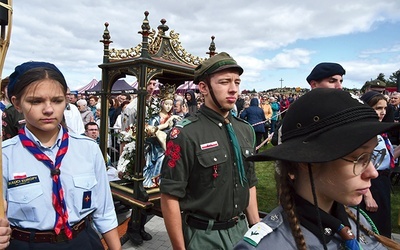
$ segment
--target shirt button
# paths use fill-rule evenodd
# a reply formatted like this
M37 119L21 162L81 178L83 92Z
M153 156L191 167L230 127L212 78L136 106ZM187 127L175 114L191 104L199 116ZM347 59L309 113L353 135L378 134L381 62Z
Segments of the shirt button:
M27 200L27 196L24 196L23 199L25 202Z
M238 186L236 183L235 185L236 189Z
M238 207L236 203L235 206L236 209Z
M219 123L218 126L221 127L222 127L222 123Z
M217 160L217 158L212 159L216 162Z

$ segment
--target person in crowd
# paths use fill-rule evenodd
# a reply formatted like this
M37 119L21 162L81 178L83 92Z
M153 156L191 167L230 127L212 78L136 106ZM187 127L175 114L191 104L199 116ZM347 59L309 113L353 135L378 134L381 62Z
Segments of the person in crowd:
M270 133L274 133L276 129L277 122L279 118L279 113L278 113L280 109L279 104L275 98L276 97L269 97L269 101L272 111L271 122Z
M193 90L188 90L185 94L185 100L188 107L188 113L191 115L198 111L198 106L197 100L195 94Z
M114 117L116 118L118 116L114 116L114 114L116 110L119 106L120 105L116 97L110 97L109 99L108 97L109 106L108 113L108 117L110 121L110 122L109 126L112 127L114 126L115 120L112 121L111 119Z
M386 90L386 83L380 80L376 79L374 80L368 81L362 86L361 90L362 93L366 93L370 91L381 93L385 95L387 91ZM397 114L398 117L398 112L393 105L389 102L388 102L386 110L386 114L382 121L385 122L393 122L394 120L395 112L396 110ZM394 145L398 145L399 143L399 132L397 131L390 131L392 132L388 134L391 141ZM393 133L397 133L397 135L395 134L391 134Z
M381 235L391 238L391 232L392 228L391 221L391 188L390 173L391 169L395 167L395 162L400 155L400 147L394 149L388 137L388 133L384 133L377 136L378 140L378 145L375 147L374 152L384 152L381 153L384 157L383 161L377 169L378 173L378 178L371 180L371 186L368 191L363 197L363 200L360 205L360 208L365 211L374 222ZM387 101L384 95L374 91L370 91L362 95L360 99L373 108L376 112L381 123L386 113Z
M89 98L89 104L88 106L92 113L94 118L96 119L97 118L96 115L96 106L99 102L99 98L97 96L91 95Z
M261 222L251 227L234 249L375 249L386 249L381 243L391 247L398 244L374 231L373 223L354 207L359 204L371 185L371 180L378 176L376 169L382 159L381 154L373 152L378 142L376 136L389 129L400 126L398 123L380 123L375 111L355 96L347 92L336 89L321 89L313 90L299 98L290 108L286 116L282 130L282 143L259 154L248 157L248 161L278 161L278 175L280 205L263 218Z
M38 249L103 249L98 233L92 228L91 221L102 235L110 249L122 249L117 230L118 224L107 176L104 161L98 145L86 137L68 132L62 121L65 107L67 86L64 76L55 65L45 62L36 62L30 61L17 66L10 76L10 82L8 86L8 93L15 108L24 115L27 124L18 131L18 135L2 144L3 184L4 196L8 203L7 217L12 229L11 239L9 249L27 250Z
M130 104L126 106L124 112L121 112L122 122L121 126L122 130L127 131L130 127L135 125L136 121L137 109L137 99L135 98L136 99L131 99ZM153 93L155 89L155 84L158 82L155 80L151 80L147 83L146 88L148 94L147 97L147 101L151 100Z
M92 112L88 106L87 108L87 101L83 99L81 99L77 101L78 109L81 115L82 120L85 126L88 122L94 121L94 117Z
M17 111L10 101L10 103L5 107L5 108L2 113L2 139L3 141L11 138L18 134L18 130L25 124L25 120L23 114ZM1 86L8 86L3 89L2 90L2 97L3 97L9 100L8 92L8 88L9 78L7 77L2 80Z
M149 119L148 125L156 128L148 131L153 131L148 136L146 140L147 150L145 158L146 160L146 164L143 170L143 178L144 176L143 186L146 188L150 188L158 186L158 178L160 174L165 151L166 149L166 139L167 135L176 122L182 119L177 115L173 115L173 99L174 88L168 85L164 87L161 100L161 109L159 114L154 116ZM172 89L173 91L168 91L168 89Z
M178 115L181 119L188 117L190 114L188 113L188 109L186 104L184 100L182 99L177 99L179 100L175 100L174 103L173 113L174 115Z
M100 128L101 116L101 104L102 103L98 102L95 107L95 112L94 121ZM108 124L110 124L109 121L108 122ZM106 118L108 119L108 117Z
M383 94L385 94L386 90L386 83L380 80L376 79L375 80L367 81L365 83L361 89L361 92L364 93L371 91L374 91Z
M240 94L238 97L238 98L235 104L236 106L236 111L238 115L242 110L244 106L245 96L245 94Z
M240 240L247 229L246 217L250 225L257 223L259 218L256 194L256 185L257 181L253 163L245 162L244 159L254 153L255 147L254 143L255 139L252 127L241 119L232 116L230 112L238 98L240 79L243 70L229 54L222 52L204 61L195 69L194 82L198 84L200 93L204 96L204 102L199 111L178 123L170 132L162 168L160 188L161 196L161 207L167 231L174 249L230 249Z
M88 122L85 126L85 130L84 135L90 138L91 138L97 142L98 145L100 142L99 131L99 127L97 123L95 122Z
M266 116L267 121L265 124L265 132L263 136L263 138L264 140L268 138L270 126L271 126L271 118L273 113L272 109L268 96L263 96L261 100L261 104L260 106L264 112L265 118Z
M290 103L288 99L287 100L287 95L285 94L281 96L283 97L282 98L279 103L280 109L280 114L282 119L284 119L285 114L286 116L286 111L287 111L290 105Z
M238 113L237 117L240 117L243 112L248 108L250 107L250 98L249 100L245 100L244 102L243 109Z
M256 137L256 146L260 145L262 141L262 138L265 132L265 126L266 118L264 112L258 105L259 101L257 97L250 99L250 105L248 108L244 109L242 113L240 114L240 118L244 119L245 120L250 124L251 124L254 130Z
M0 109L2 111L4 111L6 107L10 105L9 98L8 100L7 87L9 82L9 78L7 77L1 80L1 92Z
M66 101L66 106L64 112L64 114L65 122L69 132L80 134L84 133L85 130L81 115L81 114L76 106L70 103L69 104L70 99L69 96L72 95L70 90L71 89L67 88Z
M311 89L322 88L329 88L342 89L343 75L345 75L345 71L343 67L337 63L327 62L323 62L316 65L307 77L306 80L311 85Z
M337 63L327 62L322 62L315 66L305 80L310 84L311 89L326 88L331 88L338 89L342 90L343 76L345 73L345 69L341 65ZM274 146L280 143L280 132L282 127L282 123L278 130L279 133L275 134L271 141Z
M71 104L77 106L78 97L78 93L76 91L72 92L70 91L68 96L67 96L69 104Z
M118 116L121 117L122 108L122 104L128 102L128 104L129 104L131 100L131 96L130 95L126 93L122 93L121 95L117 96L116 101L117 99L116 108L111 117L110 118L110 126L114 127L116 122L117 122ZM119 124L119 129L121 126L121 120Z
M398 92L393 92L390 97L390 102L388 106L389 106L391 111L392 111L392 116L386 115L383 121L387 121L386 117L391 117L387 119L389 119L389 122L392 118L394 122L400 122L400 93ZM393 130L388 133L389 137L390 140L393 145L400 145L400 131L398 130Z

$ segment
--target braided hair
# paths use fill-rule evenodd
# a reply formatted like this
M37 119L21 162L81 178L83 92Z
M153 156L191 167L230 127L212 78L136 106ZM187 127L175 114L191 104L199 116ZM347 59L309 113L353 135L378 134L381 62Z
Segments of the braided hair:
M292 234L295 240L296 245L298 250L305 250L307 249L305 240L302 232L300 226L300 222L296 214L296 210L294 200L294 192L293 182L297 174L298 163L289 162L285 161L279 161L278 166L280 173L276 175L277 177L277 182L279 182L279 187L280 193L279 197L280 203L288 219L289 224L292 231Z
M400 244L382 235L380 235L369 229L364 225L360 223L359 224L360 228L367 234L376 238L378 242L379 242L389 249L400 249ZM345 209L350 218L354 221L357 222L357 216L347 207L345 207ZM367 217L365 218L368 220L371 218Z

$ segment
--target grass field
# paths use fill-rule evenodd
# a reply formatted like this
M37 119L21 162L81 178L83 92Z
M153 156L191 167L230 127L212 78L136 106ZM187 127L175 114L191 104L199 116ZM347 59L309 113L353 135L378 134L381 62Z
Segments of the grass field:
M276 184L274 176L274 162L256 162L256 171L259 182L257 186L257 195L259 210L265 212L269 212L278 205L277 199ZM391 194L392 204L392 233L400 233L400 228L398 224L398 216L400 208L400 185L393 187L393 193Z

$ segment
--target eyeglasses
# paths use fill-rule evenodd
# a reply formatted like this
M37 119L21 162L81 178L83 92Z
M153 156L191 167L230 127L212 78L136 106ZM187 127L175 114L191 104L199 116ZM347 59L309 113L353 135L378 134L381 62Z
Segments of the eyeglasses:
M353 174L357 176L362 174L367 168L370 162L372 163L376 170L379 166L380 166L386 154L385 149L380 149L382 150L376 150L375 149L373 153L364 153L359 156L356 160L350 160L343 158L339 158L348 162L352 162L354 164L353 169Z

